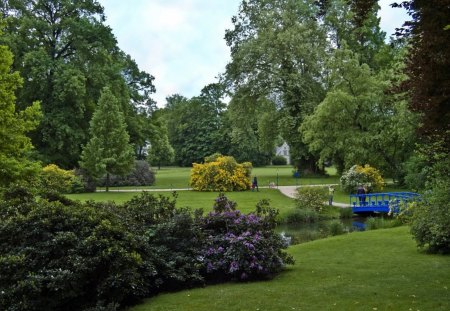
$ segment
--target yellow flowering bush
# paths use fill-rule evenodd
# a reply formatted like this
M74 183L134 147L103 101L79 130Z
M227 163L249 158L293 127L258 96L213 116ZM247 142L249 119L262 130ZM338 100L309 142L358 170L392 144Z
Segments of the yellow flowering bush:
M347 171L342 175L340 181L342 189L349 192L354 193L358 187L358 186L363 185L368 187L369 192L375 191L375 192L383 190L384 184L384 180L380 173L377 169L367 164L363 166L357 165L353 166Z
M73 185L77 182L77 178L78 178L75 174L73 170L65 170L60 168L54 164L50 164L42 169L42 185L45 189L62 193L68 193L72 191Z
M239 164L232 156L224 156L216 153L215 155L205 158L205 163L203 164L194 163L191 171L190 184L193 189L197 191L217 191L221 192L232 191L242 191L250 189L251 185L250 181L252 165L250 162L246 162Z

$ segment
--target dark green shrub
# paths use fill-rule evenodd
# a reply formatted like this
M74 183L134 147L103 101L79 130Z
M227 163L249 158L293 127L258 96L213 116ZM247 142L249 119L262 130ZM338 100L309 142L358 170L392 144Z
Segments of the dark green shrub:
M419 247L423 248L432 253L450 253L450 188L448 183L439 183L441 184L436 184L432 191L424 196L422 200L413 208L411 219L411 232Z
M382 220L381 220L378 218L373 217L369 217L366 219L365 226L366 224L365 229L368 230L373 230L382 228Z
M201 273L203 269L202 253L204 238L200 229L194 222L189 210L178 210L173 217L152 227L146 234L149 239L149 244L155 255L155 266L162 283L161 284L159 290L167 290L171 291L179 289L201 285L205 282Z
M272 164L275 165L287 165L287 159L284 157L279 155L272 157Z
M109 186L149 186L153 184L155 180L155 176L154 172L150 168L148 162L141 160L135 161L134 170L129 174L125 176L115 175L110 175ZM98 181L98 186L105 186L106 180L106 176Z
M330 223L328 227L329 227L329 229L330 235L334 236L343 234L344 232L344 228L343 224L339 221L334 221Z
M297 189L296 199L295 197L296 207L300 209L308 209L313 210L317 212L321 212L326 205L328 198L327 190L322 187L301 187Z
M141 240L135 236L112 215L103 211L83 206L64 206L58 202L39 201L26 213L10 214L6 217L2 217L0 228L0 243L2 251L0 257L0 298L0 309L7 310L79 310L96 305L100 302L125 304L149 294L149 285L145 278L149 269L143 261ZM11 206L2 206L2 208L15 208Z

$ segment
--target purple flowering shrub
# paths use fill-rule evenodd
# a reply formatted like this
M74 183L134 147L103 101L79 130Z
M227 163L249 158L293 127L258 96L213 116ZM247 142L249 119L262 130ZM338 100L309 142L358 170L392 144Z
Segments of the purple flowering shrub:
M292 257L282 250L287 248L287 244L280 235L274 232L276 211L270 207L267 200L258 203L257 212L246 215L236 209L236 203L229 200L224 194L220 194L215 200L214 211L200 219L202 229L205 235L203 258L206 279L215 282L230 280L249 280L267 278L282 270L285 265L295 263Z

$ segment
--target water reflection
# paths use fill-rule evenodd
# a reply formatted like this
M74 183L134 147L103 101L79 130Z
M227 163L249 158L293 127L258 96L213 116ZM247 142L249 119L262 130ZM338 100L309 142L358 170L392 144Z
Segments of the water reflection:
M324 238L329 236L336 235L336 227L338 227L338 231L346 232L361 231L365 230L365 224L366 218L362 217L356 217L351 219L338 219L321 221L314 223L308 223L286 224L278 225L276 231L281 234L289 240L291 245L299 244L318 239Z

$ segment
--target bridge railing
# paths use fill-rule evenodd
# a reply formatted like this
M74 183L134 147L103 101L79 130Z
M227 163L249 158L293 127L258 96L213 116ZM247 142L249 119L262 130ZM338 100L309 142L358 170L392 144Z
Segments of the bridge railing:
M401 202L402 203L407 204L407 202L418 199L420 196L419 194L412 192L387 192L385 193L354 194L350 194L350 205L354 212L389 212L393 210L397 213Z

